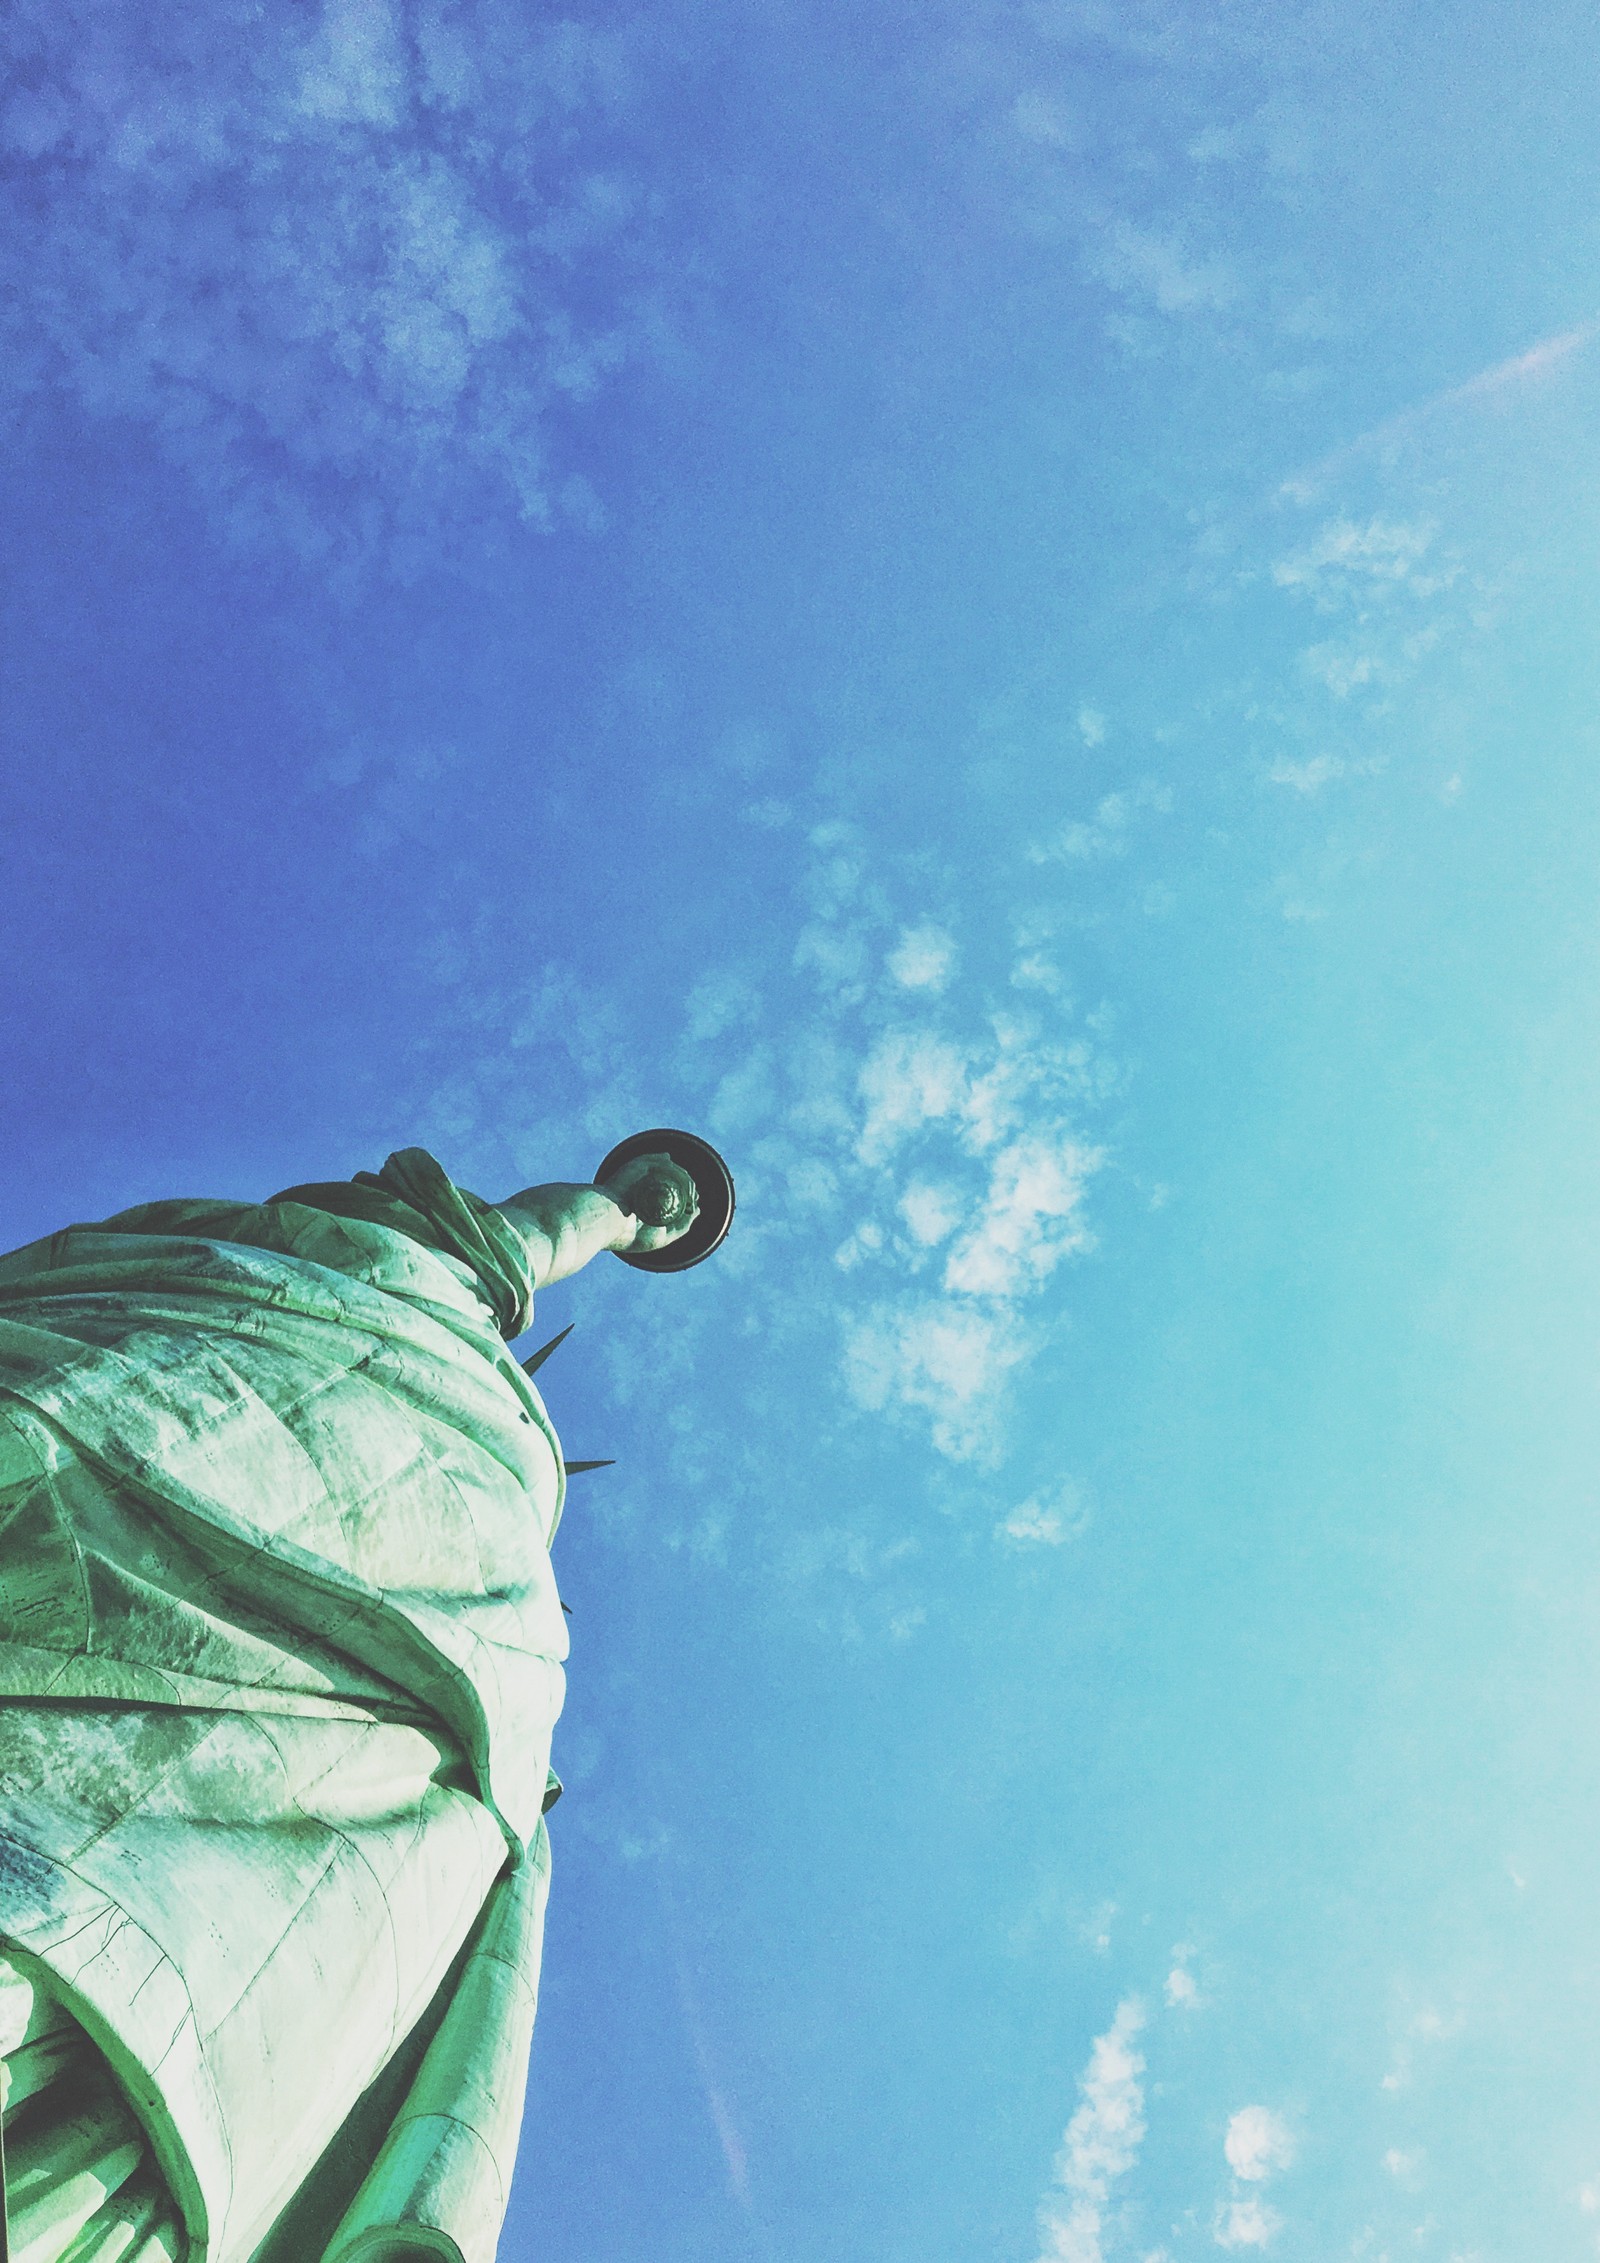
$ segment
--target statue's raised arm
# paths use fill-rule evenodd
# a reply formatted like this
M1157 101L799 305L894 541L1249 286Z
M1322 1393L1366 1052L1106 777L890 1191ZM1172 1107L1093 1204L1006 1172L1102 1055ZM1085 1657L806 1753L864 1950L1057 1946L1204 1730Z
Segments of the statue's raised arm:
M491 2263L515 2153L549 1870L550 1741L562 1696L566 1633L548 1552L567 1483L560 1445L539 1393L506 1343L528 1325L534 1294L608 1251L641 1270L680 1271L717 1247L733 1214L733 1185L719 1157L693 1136L663 1129L621 1143L590 1182L547 1183L490 1203L413 1148L353 1180L295 1186L263 1203L161 1201L53 1235L0 1261L0 2031L11 2252L52 2263Z
M599 1253L655 1253L680 1243L699 1218L699 1195L691 1173L665 1153L644 1153L626 1162L603 1184L552 1184L526 1189L492 1206L527 1235L538 1288L571 1277Z

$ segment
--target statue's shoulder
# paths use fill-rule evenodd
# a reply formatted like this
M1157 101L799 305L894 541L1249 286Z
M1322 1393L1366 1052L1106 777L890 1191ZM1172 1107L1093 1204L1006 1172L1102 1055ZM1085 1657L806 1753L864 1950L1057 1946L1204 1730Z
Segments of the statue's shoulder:
M0 1258L0 1300L84 1293L180 1292L200 1285L213 1292L231 1283L247 1294L255 1277L282 1282L286 1262L294 1276L305 1265L348 1277L367 1289L409 1289L417 1260L438 1269L438 1261L390 1223L343 1215L282 1197L260 1203L182 1197L138 1205L97 1222L72 1225ZM445 1282L442 1294L451 1302L452 1281ZM441 1285L430 1283L436 1299Z
M252 1238L248 1225L261 1214L261 1206L216 1199L199 1198L148 1203L120 1212L105 1220L71 1225L0 1256L0 1286L17 1285L81 1267L94 1255L103 1253L109 1239L127 1236L228 1240Z
M79 1233L124 1234L151 1236L175 1236L221 1241L245 1241L271 1247L275 1224L269 1205L218 1198L173 1198L135 1205L91 1227L70 1230Z
M192 1286L203 1273L212 1292L226 1281L266 1270L258 1260L286 1260L344 1276L366 1292L381 1292L449 1312L451 1327L488 1320L506 1337L527 1324L534 1284L527 1241L494 1207L458 1187L432 1156L414 1148L391 1157L380 1175L363 1172L350 1181L309 1183L286 1188L261 1203L186 1197L142 1203L93 1224L71 1226L0 1259L0 1295L9 1303L38 1294L93 1293L179 1275Z

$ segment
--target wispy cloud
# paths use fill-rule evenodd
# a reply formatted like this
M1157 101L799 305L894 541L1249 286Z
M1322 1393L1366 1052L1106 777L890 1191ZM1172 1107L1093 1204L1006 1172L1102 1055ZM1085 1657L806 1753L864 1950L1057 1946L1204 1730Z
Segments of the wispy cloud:
M946 930L931 922L903 931L898 945L888 958L887 969L894 982L904 989L938 994L948 986L956 961L956 944Z
M944 1273L944 1288L955 1295L1012 1298L1040 1284L1065 1258L1093 1246L1083 1214L1087 1183L1104 1161L1103 1151L1050 1133L1026 1134L1011 1141L995 1156L981 1209L949 1256Z
M648 1850L658 1888L676 1978L679 2001L709 2120L723 2158L729 2193L743 2218L753 2246L762 2263L776 2263L773 2242L753 2194L748 2150L730 2089L718 2066L718 2055L689 1956L689 1937L672 1877L670 1836L663 1831Z
M1145 2062L1135 2045L1146 2019L1141 2000L1130 1995L1118 2007L1111 2026L1094 2041L1087 2069L1079 2082L1081 2102L1069 2122L1054 2170L1060 2198L1052 2195L1041 2208L1039 2263L1103 2263L1107 2207L1114 2187L1134 2167L1146 2132L1142 2078Z
M1256 2196L1230 2200L1219 2213L1213 2235L1216 2244L1225 2249L1266 2248L1282 2227L1283 2220L1279 2212Z
M1088 1060L1083 1048L1052 1044L1026 1019L998 1015L983 1036L958 1041L928 1028L897 1027L876 1040L857 1077L860 1114L853 1155L873 1176L859 1181L865 1194L888 1178L893 1208L876 1203L836 1252L845 1272L916 1274L935 1249L946 1248L936 1292L903 1289L846 1319L846 1373L852 1397L863 1408L929 1419L938 1449L957 1460L989 1457L1003 1431L1004 1382L1033 1351L1037 1337L1022 1308L1066 1260L1092 1247L1086 1193L1106 1154L1077 1133L1066 1111L1086 1091ZM914 1165L908 1180L898 1178L906 1156Z
M965 1118L970 1104L969 1063L964 1050L948 1038L925 1028L901 1028L889 1031L877 1041L859 1073L858 1086L863 1114L856 1150L861 1161L869 1164L884 1163L904 1142L928 1126Z
M813 911L795 950L796 971L816 985L820 1007L794 1058L808 1088L787 1115L788 1135L809 1149L810 1186L826 1185L849 1224L834 1250L835 1267L859 1290L840 1310L846 1390L856 1407L925 1427L939 1451L954 1460L993 1460L1005 1434L1006 1383L1044 1340L1026 1308L1064 1262L1093 1246L1086 1195L1106 1153L1081 1131L1081 1110L1094 1099L1105 1068L1084 1038L1059 1033L1069 1011L1058 970L1026 951L1012 977L1050 999L1049 1016L978 1001L956 981L963 951L949 923L897 920L853 833L833 822L815 829L803 892ZM745 1130L784 1104L765 1092L740 1125ZM1128 821L1121 798L1100 821Z
M1412 2081L1418 2046L1425 2049L1456 2039L1466 2028L1466 2015L1460 2011L1446 2013L1431 2005L1424 2005L1407 2016L1401 2024L1396 2041L1393 2066L1381 2077L1380 2088L1392 2094L1407 2088Z
M1520 353L1499 360L1469 378L1395 414L1282 483L1280 499L1304 504L1313 501L1334 479L1364 457L1379 455L1418 434L1428 424L1454 410L1509 402L1572 362L1600 337L1600 315L1545 337Z
M759 1551L781 1590L835 1634L910 1638L922 1622L928 1578L864 1499L846 1516L810 1497L774 1498L775 1435L791 1418L805 1433L791 1466L813 1468L820 1438L880 1433L884 1451L902 1454L901 1431L928 1450L933 1476L1001 1548L1050 1552L1083 1528L1085 1502L1063 1479L995 1492L964 1473L1004 1465L1018 1381L1060 1329L1052 1287L1093 1242L1092 1195L1108 1156L1086 1127L1118 1081L1099 1032L1078 1016L1062 974L1020 996L1012 986L1018 919L931 918L917 906L919 879L877 863L849 827L830 821L798 835L801 948L783 938L698 973L687 991L676 1046L621 993L588 997L568 971L507 975L495 925L466 923L440 939L429 960L451 1010L434 1049L439 1074L409 1133L435 1144L467 1182L495 1195L514 1183L511 1155L529 1178L563 1173L562 1154L597 1155L631 1122L691 1121L726 1150L740 1179L740 1220L707 1293L738 1289L727 1357L740 1362L742 1404L766 1404L763 1486L741 1493L735 1473L756 1458L748 1435L708 1414L690 1437L679 1419L680 1388L699 1347L695 1306L643 1300L618 1313L604 1349L618 1406L652 1422L688 1499L704 1502L706 1471L721 1459L716 1521L653 1529L659 1542L713 1561ZM623 1523L637 1515L620 1477L608 1495ZM936 963L948 974L938 985L896 979ZM530 1123L530 1078L541 1096Z
M1342 516L1328 521L1308 545L1274 562L1271 575L1277 586L1311 595L1322 609L1330 610L1357 595L1370 596L1375 585L1410 583L1426 594L1446 585L1451 574L1422 576L1420 568L1437 533L1433 525L1389 520L1375 516L1362 524Z
M1189 1968L1189 1960L1195 1952L1188 1944L1180 1943L1172 1951L1173 1961L1164 1986L1164 2001L1169 2008L1188 2011L1198 2008L1201 2002L1200 1991Z
M1341 757L1324 754L1298 763L1284 756L1276 759L1267 773L1269 782L1289 787L1302 796L1309 797L1318 794L1325 785L1345 775L1347 766Z
M857 1405L866 1410L924 1418L936 1450L954 1460L989 1459L995 1447L1006 1386L1011 1375L1033 1349L1033 1337L1017 1315L1008 1309L981 1309L930 1299L873 1303L845 1319L844 1362L846 1383Z
M997 1527L997 1533L1006 1543L1020 1548L1059 1547L1082 1534L1090 1523L1090 1509L1081 1487L1070 1478L1036 1492L1008 1512Z
M18 0L0 27L0 62L11 91L0 114L0 144L9 160L0 278L8 305L0 404L56 387L87 413L143 422L234 539L287 545L306 560L406 568L480 511L530 523L600 524L601 503L552 443L553 419L596 393L638 343L624 302L638 291L638 190L610 158L609 126L625 106L638 38L490 0L463 12L436 0L327 0L306 9L228 0L131 10L118 0Z
M1145 815L1167 815L1174 805L1170 789L1148 780L1101 798L1091 820L1075 820L1029 851L1033 862L1076 863L1127 855L1136 821Z
M1340 704L1379 705L1452 635L1460 633L1479 591L1458 557L1442 546L1432 520L1379 514L1359 518L1341 514L1326 520L1309 539L1270 562L1270 581L1292 602L1341 621L1339 630L1300 650L1298 674ZM1278 757L1267 772L1271 779L1310 797L1337 776L1371 774L1384 766L1382 757L1366 751L1343 754L1328 750L1308 758Z
M1217 257L1196 257L1177 234L1136 225L1124 218L1111 221L1090 250L1088 263L1093 273L1113 290L1166 314L1181 316L1225 309L1240 297L1240 282L1231 265Z

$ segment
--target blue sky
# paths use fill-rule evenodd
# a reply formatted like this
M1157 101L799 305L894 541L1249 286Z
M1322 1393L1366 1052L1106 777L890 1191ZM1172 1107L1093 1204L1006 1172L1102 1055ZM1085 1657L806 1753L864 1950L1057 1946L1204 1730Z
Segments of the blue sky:
M1 27L4 304L4 1239L164 1193L262 1193L421 1142L484 1194L588 1170L625 1131L680 1120L722 1144L740 1181L738 1230L716 1262L679 1281L598 1268L547 1298L539 1327L578 1326L547 1380L569 1452L619 1460L581 1483L557 1547L575 1633L548 1957L523 2155L502 2254L614 2263L1186 2263L1206 2255L1550 2263L1600 2249L1599 1895L1600 1351L1600 607L1600 32L1577 5L842 6L826 0L541 11L480 0L17 0Z

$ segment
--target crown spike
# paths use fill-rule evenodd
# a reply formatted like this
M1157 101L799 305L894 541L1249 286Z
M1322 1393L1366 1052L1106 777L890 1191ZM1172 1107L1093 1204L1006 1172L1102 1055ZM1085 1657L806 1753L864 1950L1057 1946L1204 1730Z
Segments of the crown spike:
M521 1364L525 1373L532 1377L572 1331L575 1322L570 1324Z

